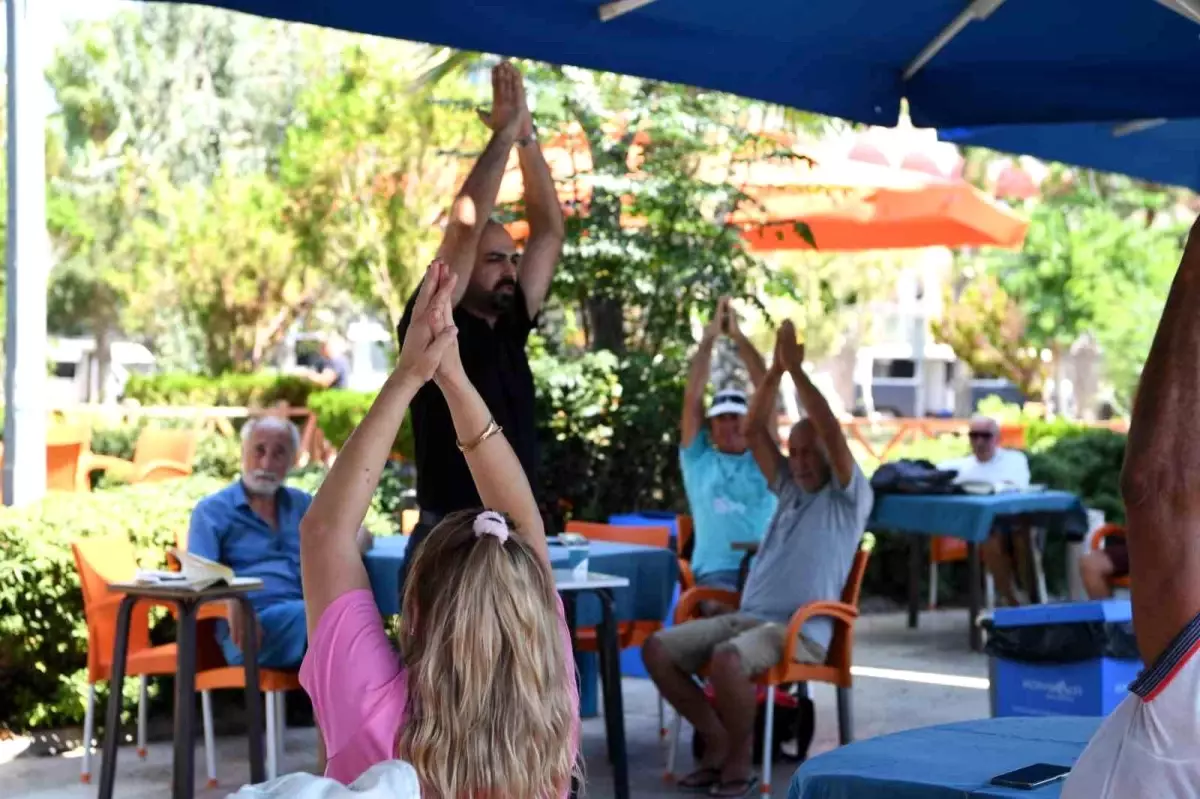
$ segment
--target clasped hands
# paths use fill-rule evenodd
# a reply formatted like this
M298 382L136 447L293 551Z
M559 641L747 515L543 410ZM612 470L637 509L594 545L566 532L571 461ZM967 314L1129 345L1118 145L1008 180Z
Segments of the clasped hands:
M453 321L453 298L457 277L441 259L435 259L428 268L417 295L409 325L406 331L393 377L416 388L432 379L441 386L465 379L457 341L458 330Z
M791 372L802 367L805 354L804 344L798 341L795 326L790 320L785 320L777 330L773 361L769 370L779 373L786 371ZM742 337L736 314L732 307L730 297L722 296L718 301L717 307L704 331L704 338L711 342L720 335L725 334L736 340Z

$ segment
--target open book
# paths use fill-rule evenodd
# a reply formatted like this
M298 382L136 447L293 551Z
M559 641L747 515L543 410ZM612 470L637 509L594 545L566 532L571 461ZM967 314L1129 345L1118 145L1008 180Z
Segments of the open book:
M222 564L191 553L172 548L169 553L181 563L181 572L157 571L139 571L136 578L137 583L198 591L202 591L217 585L233 585L238 581L232 569Z
M1011 482L1003 481L971 480L967 480L957 483L964 493L972 495L987 495L1013 493L1032 493L1045 490L1045 486L1035 485L1023 487Z

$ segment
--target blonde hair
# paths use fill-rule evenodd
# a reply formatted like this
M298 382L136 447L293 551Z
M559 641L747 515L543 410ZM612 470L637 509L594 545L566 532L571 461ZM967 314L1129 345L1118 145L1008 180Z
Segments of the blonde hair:
M556 799L566 793L575 770L577 697L573 694L558 617L557 596L552 573L516 531L505 542L493 535L476 536L472 526L478 511L464 511L449 515L427 536L416 553L403 593L400 647L407 672L408 716L398 738L397 755L415 766L424 794L441 799L484 797L491 799Z

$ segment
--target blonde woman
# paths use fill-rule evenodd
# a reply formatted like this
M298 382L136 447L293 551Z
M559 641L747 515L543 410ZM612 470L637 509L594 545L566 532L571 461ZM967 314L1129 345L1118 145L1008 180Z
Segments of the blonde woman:
M310 645L299 676L311 698L328 753L327 776L348 784L376 763L399 758L412 764L424 799L555 799L569 795L578 746L578 703L569 635L552 575L542 520L520 463L481 398L462 371L451 314L455 277L437 260L426 273L396 367L361 424L344 447L301 524L301 561ZM432 378L444 394L476 488L487 508L461 512L443 519L415 554L402 602L401 656L389 644L355 540L393 441L415 392Z

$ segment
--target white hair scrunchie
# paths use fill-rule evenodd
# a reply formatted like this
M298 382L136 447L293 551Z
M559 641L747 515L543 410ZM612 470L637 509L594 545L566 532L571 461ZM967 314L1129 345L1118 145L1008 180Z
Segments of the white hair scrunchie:
M502 545L507 542L510 534L508 524L500 513L490 510L485 510L477 515L473 523L473 530L477 538L487 535L492 535L499 539Z

